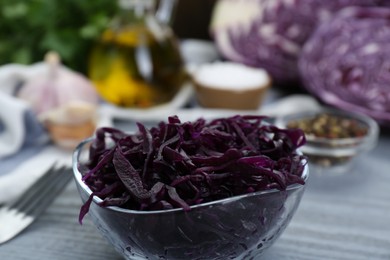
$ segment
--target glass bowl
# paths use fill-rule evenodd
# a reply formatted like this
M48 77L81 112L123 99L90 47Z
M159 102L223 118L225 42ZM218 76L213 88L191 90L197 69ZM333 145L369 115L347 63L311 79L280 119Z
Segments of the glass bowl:
M371 118L365 115L345 111L327 107L323 107L314 111L309 111L286 115L276 118L275 125L282 128L301 128L305 133L307 143L299 149L307 156L311 171L321 173L344 173L350 171L353 163L358 157L374 148L376 146L379 134L379 128L377 123Z
M102 200L95 195L88 214L102 235L127 259L232 259L255 258L262 254L264 250L271 246L285 229L296 211L305 189L305 185L296 184L289 186L284 192L275 189L238 196L193 206L189 212L179 209L152 211L140 211L124 209L119 207L102 207L98 205ZM82 142L75 150L73 156L73 166L74 178L83 203L85 203L92 192L82 180L82 175L80 171L88 156L91 139ZM308 166L306 165L303 174L304 181L308 178Z

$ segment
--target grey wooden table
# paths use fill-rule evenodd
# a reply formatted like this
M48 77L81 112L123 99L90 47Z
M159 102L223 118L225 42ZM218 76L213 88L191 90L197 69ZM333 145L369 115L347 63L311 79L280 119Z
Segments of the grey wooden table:
M390 260L390 134L386 133L381 135L378 145L371 153L359 160L353 171L341 176L321 176L312 172L303 199L297 212L289 226L280 238L261 259L270 260L302 260L331 259L350 260L385 259ZM7 260L108 260L122 259L105 240L101 237L87 216L82 226L78 224L78 212L81 204L75 185L72 181L64 191L38 220L18 237L4 245L0 246L0 260Z

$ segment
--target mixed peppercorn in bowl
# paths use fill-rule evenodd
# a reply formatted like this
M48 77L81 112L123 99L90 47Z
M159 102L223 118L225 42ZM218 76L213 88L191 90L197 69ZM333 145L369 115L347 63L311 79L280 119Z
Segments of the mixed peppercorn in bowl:
M365 115L345 111L327 107L323 107L316 111L308 111L300 113L286 115L277 119L275 124L280 127L285 127L291 129L303 129L307 143L300 149L308 158L308 160L311 165L311 169L319 172L340 173L348 172L352 166L357 157L373 149L376 145L379 134L379 127L375 120Z

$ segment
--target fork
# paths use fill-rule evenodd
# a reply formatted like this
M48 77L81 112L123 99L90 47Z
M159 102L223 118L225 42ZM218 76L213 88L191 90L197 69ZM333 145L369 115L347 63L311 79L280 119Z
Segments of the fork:
M71 170L69 167L58 167L54 164L29 188L21 195L19 199L9 206L5 205L0 208L0 245L10 240L16 236L36 220L53 201L58 193L63 190L72 177Z

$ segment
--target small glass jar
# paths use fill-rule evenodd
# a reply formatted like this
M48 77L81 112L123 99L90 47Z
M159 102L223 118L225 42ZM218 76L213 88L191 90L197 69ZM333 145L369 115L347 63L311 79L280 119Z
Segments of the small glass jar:
M168 24L158 21L154 12L155 0L119 0L119 10L117 15L109 26L103 33L100 40L92 51L89 63L89 76L94 83L101 97L108 102L121 107L146 108L169 102L180 89L186 79L186 73L176 37Z

